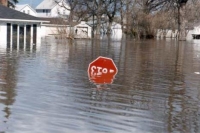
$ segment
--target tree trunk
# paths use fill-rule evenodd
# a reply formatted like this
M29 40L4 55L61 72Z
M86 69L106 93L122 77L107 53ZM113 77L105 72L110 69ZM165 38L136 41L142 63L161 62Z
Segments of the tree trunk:
M140 40L140 30L137 22L137 39Z
M128 37L132 36L131 35L131 27L129 26L131 26L130 22L131 24L130 17L131 19L130 12L130 6L129 1L127 1L126 6L126 32Z
M124 15L125 13L123 11L123 4L121 0L121 5L120 14L121 18L120 16L121 20L119 21L121 21L121 25L122 33L122 38L124 38L125 33L124 35L125 31L124 26Z
M109 35L113 32L111 30L112 22L113 21L109 21L107 30L107 34Z
M101 16L97 15L97 21L96 34L96 39L100 39L100 35L101 23Z
M179 18L180 22L179 25L180 23L179 27L180 25L179 34L179 41L185 41L186 39L186 28L185 30L186 24L186 20L185 16L186 10L186 4L184 3L185 4L181 4L180 8L179 12L180 10L179 14L180 20Z
M120 12L121 24L122 28L121 26L122 30L122 33L124 33L124 16L123 9L123 5L122 0L120 4L121 4Z
M100 0L101 1L96 0L96 2L95 2L97 7L96 16L96 34L95 38L98 39L100 39L100 35L101 25L101 19L102 13L101 15L102 1Z
M70 11L69 21L70 29L69 34L69 38L74 38L74 31L72 27L73 19L74 14L73 11Z
M92 32L92 38L94 38L94 12L93 14L93 19Z

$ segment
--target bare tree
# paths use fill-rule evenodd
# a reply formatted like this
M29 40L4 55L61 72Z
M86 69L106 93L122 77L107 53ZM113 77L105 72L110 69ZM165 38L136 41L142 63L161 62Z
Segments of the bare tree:
M181 42L182 41L186 40L186 24L187 20L186 19L186 5L188 1L189 0L169 0L168 2L170 6L169 7L170 10L174 10L175 16L176 20L177 18L178 33L179 33L178 38ZM194 0L190 0L192 1Z
M94 36L94 30L96 26L96 38L99 38L100 37L101 21L102 15L104 14L103 1L101 0L85 0L85 4L88 10L88 12L90 15L91 17L92 15L93 23L93 38ZM96 17L96 25L95 27L94 20Z
M122 30L129 36L129 35L133 36L132 35L138 38L139 38L143 36L144 37L148 36L153 33L153 29L152 24L153 24L151 20L154 19L155 19L156 15L155 14L163 9L167 4L166 0L120 0L120 7L121 21L122 27L126 27Z
M179 26L178 32L179 30L179 40L182 41L186 40L186 21L185 17L186 11L186 6L187 0L181 0L183 1L178 1L180 2L179 5L178 10L179 10L178 14L180 15L178 15L179 17L178 21L179 20L178 24Z
M60 0L62 1L55 0L56 3L60 5L58 6L65 8L65 9L70 11L70 13L68 17L68 21L70 26L70 30L69 37L72 38L73 36L74 31L73 30L72 28L73 22L75 18L75 17L78 13L79 11L80 13L80 9L82 1L80 0ZM78 18L77 20L79 20Z
M188 0L62 0L67 3L68 3L69 7L66 7L64 4L60 6L67 8L66 9L70 10L70 14L68 20L71 26L76 16L76 21L87 20L88 18L93 19L93 33L94 35L94 29L96 29L96 37L98 38L100 34L100 31L102 23L102 17L105 17L104 21L108 22L107 33L110 34L111 32L111 26L116 17L117 14L119 14L121 18L120 20L122 27L122 31L133 35L138 37L136 38L154 36L156 28L166 28L173 29L178 28L179 34L179 40L185 40L186 33L185 30L187 19L192 21L195 17L194 16L200 15L196 12L200 9L195 4L196 8L192 9L187 6ZM186 17L186 10L188 10L190 9L193 15ZM199 1L197 0L189 0L189 3L193 3L190 1ZM95 18L95 25L94 23Z
M185 28L186 26L186 21L185 17L186 9L186 4L188 0L135 0L134 7L135 8L131 15L132 17L132 25L136 28L134 28L137 34L141 34L137 37L141 36L141 35L146 37L152 34L154 30L153 28L159 27L155 25L155 23L162 20L163 21L162 26L160 25L162 27L170 28L169 26L170 20L166 18L173 18L169 15L172 9L173 10L174 10L177 18L177 22L179 34L179 40L185 40L186 36ZM161 15L159 14L166 15L167 15L167 17L163 17L159 18L157 17ZM164 23L164 27L163 25Z
M102 0L103 2L104 11L108 18L108 23L107 34L111 34L111 27L114 20L116 14L119 10L121 6L121 1L119 0Z

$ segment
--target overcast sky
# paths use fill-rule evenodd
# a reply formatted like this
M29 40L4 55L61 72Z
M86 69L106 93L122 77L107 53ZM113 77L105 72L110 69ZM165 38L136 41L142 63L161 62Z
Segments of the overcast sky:
M28 4L35 8L41 1L44 1L42 0L19 0L19 3L17 4Z

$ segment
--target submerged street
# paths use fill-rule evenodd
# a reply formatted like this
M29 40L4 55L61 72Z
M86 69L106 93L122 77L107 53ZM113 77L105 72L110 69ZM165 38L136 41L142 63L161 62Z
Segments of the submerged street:
M41 48L33 49L28 48L19 50L11 49L0 49L0 133L100 133L172 133L176 132L195 133L200 133L200 41L196 40L190 41L162 40L143 40L139 41L133 40L127 40L117 41L105 39L103 40L76 40L72 45L65 41L59 41L48 39L42 40ZM112 58L118 68L118 72L112 84L107 85L106 88L98 89L88 78L87 68L90 63L99 56Z

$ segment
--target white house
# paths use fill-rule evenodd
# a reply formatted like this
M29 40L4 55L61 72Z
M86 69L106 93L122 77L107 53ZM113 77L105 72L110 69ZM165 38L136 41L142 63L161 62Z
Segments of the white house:
M111 26L111 38L115 40L121 40L122 38L123 33L122 30L122 25L116 22L113 22ZM103 38L106 33L107 33L108 23L104 23L101 28L101 34Z
M172 31L174 30L166 29L158 29L156 33L156 37L159 38L177 38L179 33L178 34L178 30ZM200 39L200 26L197 25L195 26L191 29L187 29L186 32L186 40L199 39Z
M122 33L123 35L122 29L122 25L118 23L114 22L113 21L111 28L112 32L111 37L116 40L121 40L122 38Z
M51 36L56 36L60 37L60 36L64 35L64 37L71 37L73 36L75 38L91 38L91 34L92 28L87 24L83 21L79 23L74 21L72 25L69 25L67 21L65 19L61 18L42 18L47 21L49 22L41 24L41 33L40 33L42 37Z
M193 24L191 29L188 31L187 30L188 35L187 33L187 39L189 40L190 39L191 41L192 37L194 39L200 39L200 23L198 22L194 24Z
M23 13L7 7L0 5L0 35L1 39L0 44L0 48L14 48L18 49L21 48L32 47L33 45L38 46L40 45L41 37L41 25L43 22L47 22L49 21L44 21L39 18Z
M70 13L70 6L64 1L66 0L43 0L36 8L36 10L38 17L56 17L63 16L65 17L69 15Z
M88 24L87 25L85 21L80 21L82 22L74 26L74 32L75 38L91 38L92 29Z
M17 5L15 6L15 10L28 14L33 16L37 16L37 14L35 10L30 6L28 4L24 4L22 5Z
M46 22L41 24L41 33L40 33L42 37L51 36L60 36L58 35L62 34L66 36L70 35L69 34L70 27L67 23L65 19L61 18L41 18L46 21L48 22Z
M178 35L178 30L173 30L175 31L168 29L158 29L156 33L156 37L159 38L176 38Z

